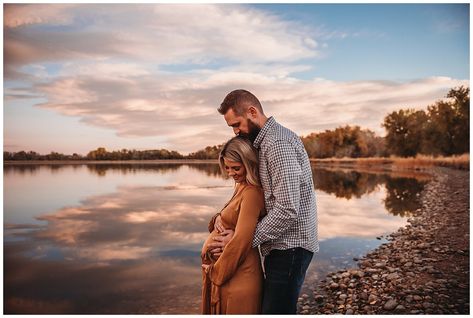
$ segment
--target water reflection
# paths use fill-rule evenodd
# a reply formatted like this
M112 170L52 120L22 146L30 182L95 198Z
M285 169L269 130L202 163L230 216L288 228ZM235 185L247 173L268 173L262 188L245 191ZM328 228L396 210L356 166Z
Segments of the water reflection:
M55 164L41 164L15 163L4 165L4 174L7 175L16 174L23 175L27 174L34 175L42 169L48 170L53 173L67 169L71 169L76 170L80 169L84 166L91 172L99 176L106 176L107 172L119 172L124 175L133 174L144 171L166 173L179 170L182 166L186 166L193 170L204 172L207 176L216 177L223 177L218 164L212 163L178 164L180 163L124 163L95 163L73 164L63 164L59 163Z
M24 232L28 225L17 226L7 225L8 235L24 238L19 241L5 244L5 283L7 287L6 313L142 313L146 312L163 313L197 313L200 299L196 295L200 289L200 263L199 250L207 235L205 231L210 218L231 194L232 188L227 186L215 186L204 188L169 186L159 187L131 187L123 186L115 193L91 197L83 200L81 205L68 207L36 217L46 223L46 227L30 226L31 231Z
M179 249L198 250L206 235L202 230L207 228L208 221L218 208L231 190L227 187L197 188L161 187L122 187L115 193L92 197L84 200L81 206L75 207L68 207L52 213L38 216L37 219L47 221L47 225L42 231L38 231L32 234L35 241L40 242L45 240L54 242L55 246L68 247L72 246L75 259L84 259L102 262L114 260L133 259L149 257L154 253L171 249Z
M35 175L42 167L51 171L51 172L56 169L59 169L67 167L67 165L57 164L53 169L53 165L48 165L47 167L35 164L30 164L25 163L21 164L8 164L4 165L3 170L4 168L4 176L21 175L19 176L31 175Z
M190 168L197 171L204 172L207 176L214 177L219 177L224 178L218 164L214 164L208 163L206 164L190 165Z
M361 173L357 171L343 171L339 170L331 171L323 169L316 169L312 167L313 178L316 188L330 194L334 194L338 198L352 199L352 197L359 198L364 195L368 194L378 189L378 186L384 181L378 175L374 174Z
M391 214L406 217L416 215L421 206L420 195L424 188L426 181L420 181L410 178L387 178L385 185L388 193L384 201L385 207Z
M385 207L388 212L394 215L398 215L403 217L415 215L416 211L420 208L420 194L423 190L430 177L422 173L413 173L401 172L389 174L383 173L372 173L342 169L338 170L315 168L313 166L312 171L316 189L323 191L330 194L334 194L338 198L344 198L349 200L353 198L361 198L361 197L379 190L381 186L385 187L387 192L384 201Z
M91 172L103 177L106 176L106 172L119 172L124 175L131 174L135 174L143 171L165 173L176 171L180 168L180 165L172 164L132 164L121 163L117 164L87 164L87 169Z
M313 164L312 171L316 189L334 195L338 198L343 198L347 199L358 198L379 190L384 185L388 192L384 201L386 209L394 215L407 216L415 215L420 206L419 196L429 178L427 174L407 172L394 174L376 173L343 169L332 169L316 168ZM175 172L181 168L183 164L147 163L138 164L124 163L114 164L86 164L87 169L98 176L105 177L108 172L119 173L123 175L134 174L145 172L165 174ZM28 174L33 175L41 169L48 169L53 175L65 169L79 170L82 165L49 164L41 165L19 164L4 165L4 175L18 174L23 175ZM224 178L218 165L214 163L185 164L191 170L205 173L209 177Z
M106 313L110 314L127 313L198 313L199 300L195 295L200 287L200 281L195 279L200 276L200 264L194 261L197 257L191 258L162 257L138 261L136 260L117 262L112 266L105 264L94 264L78 262L73 259L63 259L59 258L46 260L35 258L27 258L16 255L17 250L26 250L36 247L32 246L11 246L5 250L5 313L34 313L38 314L49 313L79 313L83 314L94 313Z
M52 181L40 183L49 171L58 186L67 184L88 185L96 179L113 181L112 191L98 194L79 196L76 203L63 204L61 208L38 212L30 220L18 222L11 216L24 207L17 202L11 202L12 195L7 191L4 230L4 263L5 313L166 313L173 314L198 313L200 298L200 247L207 235L206 229L209 218L222 207L233 191L231 181L222 178L217 164L179 165L120 165L61 166L21 167L17 170L10 165L4 172L5 185L21 188L17 180L21 178L40 189L47 188ZM391 232L404 224L402 217L417 210L419 195L426 181L425 176L416 179L411 175L406 176L314 169L319 207L319 234L321 241L321 251L310 267L306 284L314 284L328 271L353 264L353 256L360 256L380 244L376 236ZM81 180L86 174L94 178ZM56 195L64 194L50 191Z

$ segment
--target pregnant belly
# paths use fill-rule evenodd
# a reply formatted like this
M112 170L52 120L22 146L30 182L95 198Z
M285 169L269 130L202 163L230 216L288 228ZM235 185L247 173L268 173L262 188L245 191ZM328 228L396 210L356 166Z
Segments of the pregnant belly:
M202 247L201 253L202 263L207 264L211 262L213 261L207 257L208 245L209 244L213 242L214 242L213 237L217 236L218 234L216 230L212 231L214 232L211 232L205 241Z

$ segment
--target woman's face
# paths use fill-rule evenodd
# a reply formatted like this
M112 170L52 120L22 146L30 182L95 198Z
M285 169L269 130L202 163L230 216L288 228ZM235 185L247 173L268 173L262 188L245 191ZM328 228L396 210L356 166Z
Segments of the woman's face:
M224 157L224 166L226 171L228 175L234 179L236 183L241 183L246 182L246 170L243 164L238 162L231 161Z

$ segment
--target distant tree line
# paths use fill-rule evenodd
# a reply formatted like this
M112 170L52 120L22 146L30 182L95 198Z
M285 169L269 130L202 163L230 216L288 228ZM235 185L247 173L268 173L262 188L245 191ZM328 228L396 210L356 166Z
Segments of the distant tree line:
M75 153L72 155L67 155L55 152L51 152L51 153L46 155L42 155L38 153L33 151L25 152L26 151L12 152L4 151L4 160L82 160L86 158L79 154Z
M66 155L54 152L47 155L41 155L33 151L28 152L22 151L16 153L4 151L4 160L148 160L171 159L184 159L186 157L176 151L170 151L165 149L155 150L145 150L141 151L137 150L130 150L124 149L117 151L107 151L104 147L100 147L91 151L85 156L75 153L72 155Z
M367 157L382 157L393 155L404 157L413 156L420 154L448 156L458 154L469 153L469 88L461 86L450 90L447 96L448 100L441 100L427 107L427 111L410 109L403 109L388 114L381 125L386 129L386 137L377 136L373 131L355 126L347 126L312 134L301 138L309 156L313 158L348 157L356 158ZM75 153L71 155L66 155L55 152L45 155L41 155L33 151L8 152L4 150L4 160L148 160L171 159L217 159L223 144L214 146L210 146L188 155L183 155L176 151L170 151L165 149L155 150L130 150L108 151L102 147L92 150L85 156Z
M186 157L189 159L218 159L219 154L224 144L220 144L222 145L214 146L207 146L206 148L193 153L191 153Z
M108 151L103 146L91 151L85 156L75 153L72 155L67 155L55 152L52 152L47 155L42 155L33 151L25 152L26 151L12 152L4 151L4 160L88 160L151 160L174 159L217 159L219 154L223 146L223 144L216 146L208 146L204 149L191 153L188 155L183 155L176 151L170 151L165 149L155 150L145 150L141 151L137 150L130 150L124 149L117 151Z
M119 151L107 151L105 148L101 147L94 150L90 151L84 159L91 160L145 160L168 159L182 159L185 157L177 151L170 151L165 149L155 150L145 150L141 151L137 150L131 150L123 149Z

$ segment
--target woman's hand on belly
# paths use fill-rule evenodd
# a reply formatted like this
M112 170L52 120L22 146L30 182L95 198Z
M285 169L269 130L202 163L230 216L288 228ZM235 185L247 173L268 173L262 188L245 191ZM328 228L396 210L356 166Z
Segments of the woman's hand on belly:
M222 254L225 247L232 238L234 234L233 230L228 229L217 235L213 237L212 236L212 240L207 246L208 251L212 254L212 258L217 260L221 255Z

